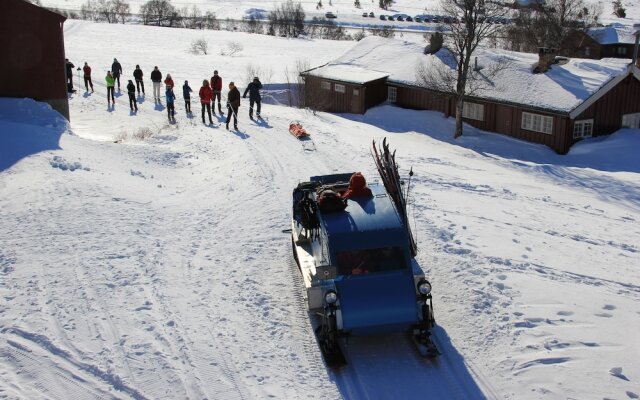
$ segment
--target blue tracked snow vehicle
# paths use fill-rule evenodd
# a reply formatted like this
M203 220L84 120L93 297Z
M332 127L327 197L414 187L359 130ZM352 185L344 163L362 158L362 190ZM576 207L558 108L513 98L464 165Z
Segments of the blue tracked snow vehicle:
M339 345L339 337L349 335L365 335L388 332L409 331L422 355L435 357L437 350L430 339L431 329L434 323L431 286L415 259L416 246L407 223L404 199L394 160L385 143L380 157L374 144L374 156L384 184L369 184L370 196L357 196L345 201L339 196L347 190L352 173L316 176L298 185L293 192L292 244L294 254L303 278L307 303L310 313L318 316L320 322L316 331L319 343L327 364L332 366L344 364L345 360ZM321 198L328 189L335 193L332 207Z

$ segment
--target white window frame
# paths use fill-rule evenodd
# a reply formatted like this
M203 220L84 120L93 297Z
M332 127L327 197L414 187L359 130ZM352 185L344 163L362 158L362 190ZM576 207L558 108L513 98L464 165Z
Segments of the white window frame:
M576 139L584 138L593 136L593 129L594 119L587 119L585 120L578 120L574 121L573 138Z
M392 86L388 86L388 101L391 102L396 102L397 100L397 87Z
M527 130L551 135L553 132L553 117L537 114L526 112L522 112L521 123L521 128Z
M629 114L625 114L622 116L622 120L621 127L626 128L640 128L640 113L633 113Z
M321 85L320 86L322 90L331 90L331 82L327 81L321 81Z
M476 120L480 121L484 121L484 104L465 102L463 103L462 116L463 118Z
M346 88L345 85L339 84L334 84L334 91L340 93L344 93L346 92Z

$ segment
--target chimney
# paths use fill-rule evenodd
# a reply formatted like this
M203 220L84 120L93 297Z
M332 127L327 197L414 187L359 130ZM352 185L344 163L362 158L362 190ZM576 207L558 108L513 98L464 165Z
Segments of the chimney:
M558 50L551 48L539 47L539 59L537 67L534 70L535 73L542 73L546 72L555 61L555 56Z

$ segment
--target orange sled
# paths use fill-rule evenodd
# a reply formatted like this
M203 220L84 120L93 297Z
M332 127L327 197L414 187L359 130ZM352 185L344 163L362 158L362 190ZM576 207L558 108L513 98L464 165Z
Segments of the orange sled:
M309 136L309 135L300 123L291 123L289 127L289 132L294 136L299 139Z

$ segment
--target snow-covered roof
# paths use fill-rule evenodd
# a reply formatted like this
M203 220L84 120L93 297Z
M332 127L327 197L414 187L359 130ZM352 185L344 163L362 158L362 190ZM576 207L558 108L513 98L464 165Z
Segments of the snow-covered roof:
M588 35L599 43L604 45L611 44L635 44L635 30L631 27L618 24L613 24L605 27L598 27L592 28L586 31Z
M570 59L565 65L555 64L545 73L535 74L531 72L538 62L537 54L521 53L492 49L478 49L473 55L478 58L478 65L486 67L478 73L486 75L486 85L477 91L474 96L503 102L512 103L561 112L569 112L584 102L608 82L618 76L627 74L631 68L628 59ZM371 36L361 40L352 48L336 60L309 72L310 75L353 82L355 77L362 73L361 82L369 78L364 71L373 72L375 76L388 75L388 82L416 86L421 86L417 71L421 65L428 70L452 70L454 66L451 61L450 52L444 48L432 55L423 55L423 45L400 40ZM488 76L487 71L501 63L506 64L494 77Z
M358 84L362 84L387 77L388 77L389 73L369 70L352 65L348 65L332 64L331 68L327 68L321 67L308 72L312 75L326 79Z

